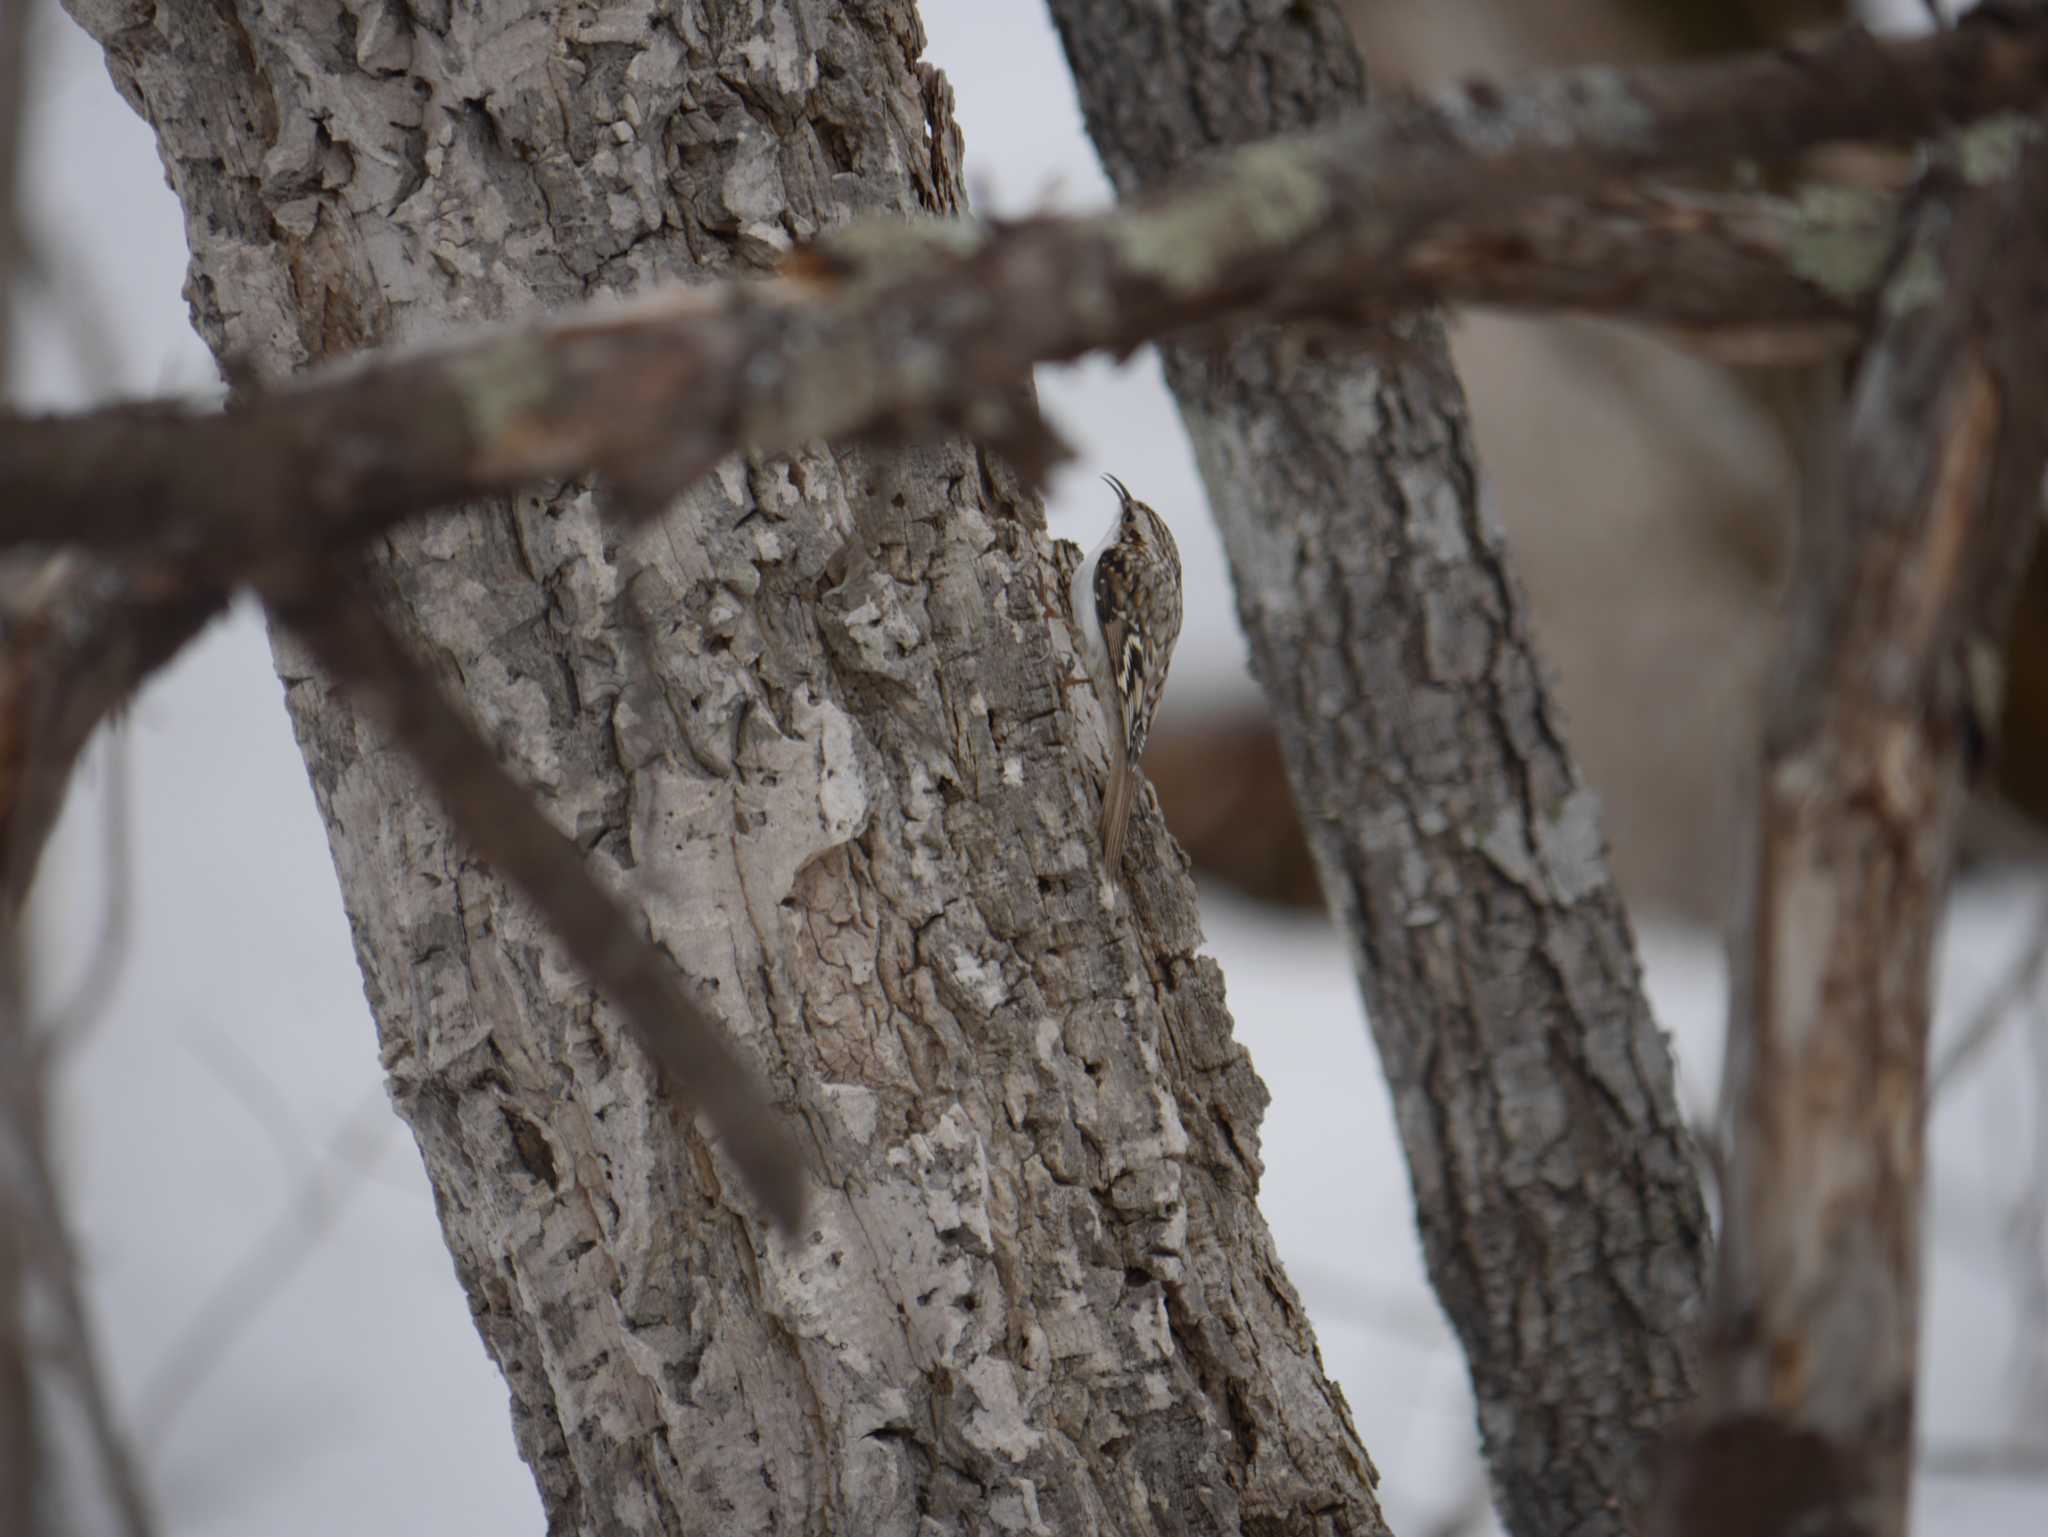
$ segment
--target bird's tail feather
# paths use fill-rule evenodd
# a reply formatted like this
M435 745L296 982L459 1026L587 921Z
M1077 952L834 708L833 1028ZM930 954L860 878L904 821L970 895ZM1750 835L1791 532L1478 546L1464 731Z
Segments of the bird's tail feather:
M1133 765L1124 762L1111 776L1104 797L1100 832L1107 865L1113 874L1119 874L1130 814L1135 801L1139 777Z

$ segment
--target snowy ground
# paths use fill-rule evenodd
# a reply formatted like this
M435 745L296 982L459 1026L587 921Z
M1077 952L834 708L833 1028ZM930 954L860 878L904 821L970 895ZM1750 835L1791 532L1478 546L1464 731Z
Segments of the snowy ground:
M92 977L114 989L61 1075L62 1153L90 1287L117 1397L133 1423L170 1534L540 1532L540 1509L511 1445L504 1392L468 1322L410 1140L384 1107L369 1024L320 828L255 616L239 610L137 703L120 754L95 751L52 854L36 949L44 992L60 1005ZM1479 1478L1461 1367L1422 1277L1388 1107L1342 950L1322 924L1274 917L1211 892L1204 913L1241 1031L1275 1096L1265 1127L1266 1209L1376 1462L1395 1530L1417 1534L1461 1505ZM2047 1064L2010 1030L1979 1055L1937 1108L1924 1437L1940 1456L2009 1443L2044 1422L2042 1342L2022 1330L2023 1277L2042 1274L2041 1237L2015 1226L2036 1171ZM29 196L77 291L102 308L120 344L122 390L201 386L212 367L184 325L181 233L146 134L113 92L91 47L45 4L35 65ZM1074 205L1105 196L1038 6L925 0L934 56L954 77L982 206ZM1058 371L1044 381L1047 404L1086 453L1054 486L1054 527L1090 537L1106 510L1094 472L1111 467L1162 506L1197 506L1194 470L1150 365ZM1710 1104L1723 1006L1720 958L1697 936L1655 930L1643 937L1652 992L1683 1057L1688 1105ZM1945 1033L1986 993L2034 919L2036 889L2011 883L1971 889L1959 903L1943 973ZM1175 675L1180 699L1247 687L1217 551L1185 518L1192 618ZM2035 1479L1923 1478L1920 1531L1993 1534L2048 1531L2048 1484ZM15 375L35 403L76 403L89 392L50 325L29 324ZM108 943L108 805L125 794L132 828L118 872L130 911Z

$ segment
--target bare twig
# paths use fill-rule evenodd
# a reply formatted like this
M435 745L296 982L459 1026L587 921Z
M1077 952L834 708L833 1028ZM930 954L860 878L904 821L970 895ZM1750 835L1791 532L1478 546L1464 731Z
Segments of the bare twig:
M43 1477L43 1443L38 1414L33 1342L28 1325L31 1298L36 1284L29 1199L24 1187L28 1172L17 1146L42 1134L41 1078L29 1070L19 1010L8 1006L7 1018L0 1020L0 1068L11 1081L0 1094L0 1230L0 1519L9 1531L33 1531L39 1498L47 1498Z
M330 674L353 691L405 750L459 830L538 910L584 972L610 998L680 1104L704 1111L727 1152L786 1233L799 1228L804 1206L803 1164L782 1116L767 1102L748 1067L736 1056L716 1018L675 966L644 932L645 923L600 886L576 845L544 820L529 793L510 777L438 684L393 634L365 594L324 579L319 588L280 605L280 615Z
M2048 968L2048 896L2038 906L2022 948L1996 984L1974 1010L1929 1074L1928 1097L1931 1104L1938 1101L1955 1077L2011 1017L2020 1004L2037 991Z
M42 421L0 418L0 540L148 550L232 583L309 552L355 541L432 506L597 470L649 510L740 446L772 452L815 438L966 431L1042 462L1050 442L1013 393L1032 365L1242 318L1321 317L1352 322L1444 296L1597 308L1700 326L1837 328L1860 313L1873 263L1832 264L1781 205L1728 206L1610 190L1617 178L1789 155L1831 138L1909 141L1948 124L2038 102L2048 87L2048 19L2023 13L1923 40L1881 43L1856 30L1810 48L1633 74L1596 71L1383 106L1315 135L1247 147L1107 215L996 226L860 226L837 237L775 284L668 290L627 308L584 312L555 325L322 372L221 416L153 407Z
M279 1169L303 1185L313 1178L319 1161L280 1087L230 1037L202 1035L191 1042L191 1049L212 1074L219 1086L238 1102L272 1146Z
M148 1537L154 1529L143 1482L111 1403L49 1154L44 1083L24 1001L16 928L11 915L0 914L0 1226L8 1231L0 1256L19 1265L0 1292L16 1310L0 1324L7 1330L8 1344L26 1352L30 1344L22 1308L31 1292L40 1292L50 1304L52 1354L75 1398L123 1537ZM25 1472L30 1479L28 1501L52 1495L40 1483L39 1447L29 1447L29 1465L9 1473ZM26 1428L8 1424L10 1440Z
M339 1220L362 1184L362 1172L388 1139L393 1126L387 1099L378 1091L339 1128L324 1156L305 1172L278 1219L221 1279L170 1347L139 1393L135 1417L144 1445L157 1449L172 1430L180 1413L248 1331L264 1306L278 1296ZM260 1117L275 1141L280 1110L274 1103ZM235 1090L245 1104L253 1103L245 1083Z
M42 307L39 313L54 318L83 387L91 398L104 401L115 396L121 373L124 340L118 331L120 308L107 302L106 295L96 290L85 269L53 259L44 233L23 226L16 228L17 289Z
M2048 1480L2048 1444L2021 1441L2009 1443L1936 1444L1925 1447L1921 1454L1921 1466L1927 1472L1953 1478L2021 1479L2032 1481Z
M2048 1017L2037 1007L2023 1038L2031 1069L2032 1160L2010 1223L2010 1249L2018 1299L2020 1337L2025 1343L2017 1367L2029 1407L2028 1423L2039 1423L2038 1414L2048 1397Z
M1968 776L1995 705L1995 657L2034 538L2048 434L2048 290L2048 152L2016 138L2000 165L1958 160L1985 184L1940 166L1924 182L1846 409L1842 467L1808 515L1790 661L1768 725L1750 939L1738 948L1726 1071L1734 1131L1700 1421L1675 1460L1665 1517L1677 1532L1820 1529L1891 1536L1903 1531L1910 1474L1919 1299L1919 1220L1931 960Z
M104 1018L130 948L134 903L133 878L132 788L129 777L129 739L117 726L104 737L103 756L105 814L102 832L104 897L99 926L74 995L59 1006L39 1011L35 1043L40 1055L39 1071L50 1072L65 1053L77 1050L93 1027Z
M95 729L226 606L226 592L62 556L29 573L7 570L13 580L0 587L0 911L19 912L62 803L74 763Z

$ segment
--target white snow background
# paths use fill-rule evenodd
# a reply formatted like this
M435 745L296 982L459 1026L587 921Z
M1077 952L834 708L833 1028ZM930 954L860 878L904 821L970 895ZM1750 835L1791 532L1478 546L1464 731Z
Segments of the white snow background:
M540 1533L537 1497L512 1447L504 1389L470 1325L411 1140L386 1107L368 1018L325 843L256 615L243 606L149 688L129 715L123 752L94 749L46 863L35 950L41 994L58 1006L93 979L113 989L58 1081L62 1170L110 1377L168 1534ZM1240 1032L1270 1088L1264 1206L1378 1468L1393 1529L1414 1537L1463 1510L1480 1481L1462 1365L1422 1275L1405 1177L1344 949L1323 922L1271 916L1212 889L1203 906ZM2040 1232L2015 1226L2042 1156L2043 1052L2008 1030L1937 1105L1922 1438L1939 1453L2007 1447L2043 1426L2043 1341L2023 1332L2026 1277L2043 1274ZM185 320L183 233L146 129L113 91L95 47L44 0L32 48L27 193L32 219L68 288L118 343L119 393L208 388L214 369ZM1190 577L1173 704L1249 688L1223 570L1186 446L1150 360L1046 372L1045 405L1083 454L1052 486L1054 530L1091 544L1109 508L1096 474L1111 468L1177 519ZM924 0L933 56L955 81L976 201L985 211L1080 206L1106 198L1048 21L1030 0ZM1687 1106L1704 1111L1717 1076L1724 974L1717 950L1698 935L1650 927L1642 936L1651 990L1682 1057ZM1945 1032L1998 980L2040 898L2011 880L1960 897L1941 968ZM2048 1482L2020 1477L1923 1476L1917 1529L1926 1534L2048 1532ZM17 332L16 403L78 406L93 398L61 327L28 313ZM108 866L109 806L125 795L131 829L122 866ZM127 915L109 944L110 876L126 890Z

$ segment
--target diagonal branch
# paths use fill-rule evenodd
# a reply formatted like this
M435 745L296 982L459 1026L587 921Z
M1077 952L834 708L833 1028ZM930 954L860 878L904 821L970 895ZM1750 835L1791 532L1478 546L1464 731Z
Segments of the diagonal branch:
M1885 43L1853 30L1810 48L1638 73L1583 72L1381 106L1312 135L1238 149L1107 215L995 225L859 226L798 261L780 282L671 290L629 307L582 311L554 325L316 373L222 414L138 407L64 420L0 419L0 539L150 550L235 581L295 555L357 541L430 507L596 470L650 508L740 447L771 453L814 439L866 434L921 437L961 428L1034 460L1048 444L1013 392L1032 366L1235 320L1317 316L1351 324L1438 298L1602 309L1696 328L1785 329L1793 351L1826 345L1860 314L1872 272L1869 237L1835 223L1810 209L1616 193L1615 179L1791 156L1819 142L1849 138L1908 142L1957 122L2039 102L2048 87L2048 18L2024 12L1921 40Z
M438 797L459 832L533 904L579 966L613 1002L680 1106L703 1111L749 1185L787 1233L801 1225L804 1207L803 1165L785 1123L726 1040L724 1031L675 966L645 933L645 923L600 886L578 848L544 819L528 791L510 777L423 665L409 653L356 584L306 583L290 599L274 600L279 616L326 670L378 716Z
M1979 154L1936 168L1921 191L1845 410L1841 463L1807 516L1785 685L1769 716L1760 798L1760 849L1732 1000L1726 1085L1734 1131L1699 1423L1681 1447L1667 1489L1667 1528L1682 1533L1816 1530L1893 1537L1905 1530L1915 1395L1927 1027L1935 936L1952 869L1958 816L1998 703L1997 661L2038 524L2048 407L2048 149L2016 135L1994 168Z

